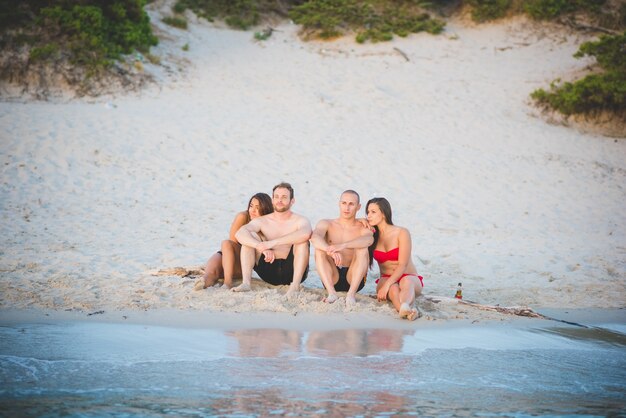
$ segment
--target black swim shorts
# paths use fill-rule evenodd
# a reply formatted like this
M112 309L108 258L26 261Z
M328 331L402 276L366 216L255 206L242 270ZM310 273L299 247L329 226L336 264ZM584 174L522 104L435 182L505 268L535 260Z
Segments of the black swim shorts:
M292 283L294 271L294 262L293 245L286 259L275 259L273 263L269 263L265 261L265 256L262 254L254 270L264 282L274 285L288 285ZM301 282L304 282L308 275L309 267L307 263Z
M347 292L351 286L347 280L347 274L349 267L336 267L339 274L339 278L336 284L334 285L335 291ZM364 286L366 282L366 276L364 276L359 285L357 291L360 291Z

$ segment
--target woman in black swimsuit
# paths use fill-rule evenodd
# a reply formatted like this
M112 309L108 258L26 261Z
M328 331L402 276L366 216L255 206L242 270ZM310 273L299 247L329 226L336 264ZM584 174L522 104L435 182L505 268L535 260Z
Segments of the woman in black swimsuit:
M221 276L225 279L222 287L230 289L232 286L233 278L241 278L241 273L240 256L241 244L236 240L235 235L238 230L253 219L273 212L272 202L270 196L265 193L258 193L250 198L247 210L237 213L231 225L229 239L221 241L221 250L212 255L207 262L203 278L195 282L194 290L200 290L214 285Z

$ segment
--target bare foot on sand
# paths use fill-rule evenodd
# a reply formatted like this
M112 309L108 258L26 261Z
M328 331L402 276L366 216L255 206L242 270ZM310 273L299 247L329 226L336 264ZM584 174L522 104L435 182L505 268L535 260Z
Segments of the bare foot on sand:
M231 286L228 285L224 283L223 285L222 283L221 289L223 289L227 290L231 289Z
M338 300L338 296L335 294L329 294L328 296L322 299L323 302L331 304Z
M194 284L194 290L197 291L202 290L206 288L204 279L198 279Z
M291 300L296 297L296 293L297 294L299 290L299 286L296 287L292 284L291 284L285 295L285 297L287 300Z
M356 299L354 295L352 295L348 294L346 297L346 306L348 307L352 307L356 306Z
M400 308L399 313L399 314L401 318L405 318L410 321L414 321L415 320L421 316L419 311L417 309L410 306L406 303L403 303Z
M242 284L238 286L231 289L230 290L234 292L244 292L251 291L251 288L249 284L243 283Z

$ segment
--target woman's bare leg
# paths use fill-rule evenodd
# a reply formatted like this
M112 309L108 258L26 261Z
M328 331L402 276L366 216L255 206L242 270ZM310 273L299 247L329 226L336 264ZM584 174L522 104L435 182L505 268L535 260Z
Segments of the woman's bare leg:
M213 286L217 281L223 273L222 264L222 255L218 253L214 253L208 260L205 267L205 272L202 279L196 281L194 288L196 290L201 290L205 288Z
M416 295L421 294L422 287L419 279L413 276L407 276L400 280L400 290L399 299L401 303L400 309L398 310L401 317L410 320L415 320L420 316L419 312L414 305Z
M392 303L395 309L399 312L401 304L400 297L400 289L397 283L390 287L387 297Z
M224 282L223 286L229 289L232 287L233 279L241 276L241 268L239 256L240 254L240 244L230 240L225 240L221 242L222 262Z

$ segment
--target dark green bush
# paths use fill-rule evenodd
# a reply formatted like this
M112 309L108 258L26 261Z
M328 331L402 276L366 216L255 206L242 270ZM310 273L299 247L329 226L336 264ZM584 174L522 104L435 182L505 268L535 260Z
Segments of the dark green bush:
M443 22L432 18L424 12L420 1L386 1L366 0L362 1L352 0L310 0L300 5L295 7L289 12L289 16L297 23L302 25L306 29L316 32L319 37L326 38L337 36L348 30L357 32L356 39L359 43L369 40L374 42L391 40L394 34L402 36L423 31L434 33L440 33L444 26Z
M600 67L608 71L622 72L626 72L626 31L622 35L610 36L603 36L597 41L583 43L579 48L574 57L579 58L586 55L595 57Z
M599 41L583 43L575 56L580 57L585 55L594 56L604 72L597 74L593 74L572 83L568 82L562 84L552 83L549 91L540 89L532 93L531 97L539 103L547 105L567 115L581 113L592 113L598 111L607 111L624 114L626 107L626 31L624 34L615 36L603 36Z
M528 14L535 19L549 20L554 19L564 14L582 11L596 15L600 14L607 0L520 0L516 1L510 0L466 0L466 3L470 5L472 9L472 17L475 21L482 22L497 19L505 16L509 11L518 12L522 11ZM619 14L618 10L615 14Z
M543 20L553 19L563 14L583 10L589 12L597 13L606 0L525 0L523 7L526 12L535 19L545 19Z
M232 27L244 30L259 23L261 5L260 0L178 0L173 7L174 12L180 13L187 9L193 10L198 16L203 17L212 22L216 18L223 18L226 23Z
M175 16L167 16L162 19L163 22L171 26L176 27L182 29L187 29L188 25L187 20L181 17Z
M61 51L75 64L87 66L90 70L97 71L109 65L111 61L136 50L147 52L151 46L157 44L157 39L152 33L148 17L143 8L144 0L116 0L112 1L98 0L24 0L15 4L9 0L0 0L0 22L3 45L17 45L19 39L26 38L31 46L30 58L34 60L56 59ZM5 7L12 3L13 7Z
M262 15L287 13L289 17L306 29L313 31L321 38L330 38L338 36L349 30L357 31L357 40L363 42L367 40L378 41L391 39L394 34L402 36L421 31L440 33L443 29L443 22L433 19L423 12L422 0L178 0L173 7L174 12L180 13L187 9L191 9L198 15L211 21L216 18L221 18L230 26L244 30L259 23Z
M511 0L470 0L468 1L472 8L472 17L474 21L482 22L497 19L505 16L511 5Z
M58 44L52 43L32 48L30 52L29 58L34 61L40 61L55 58L59 55L59 48Z

